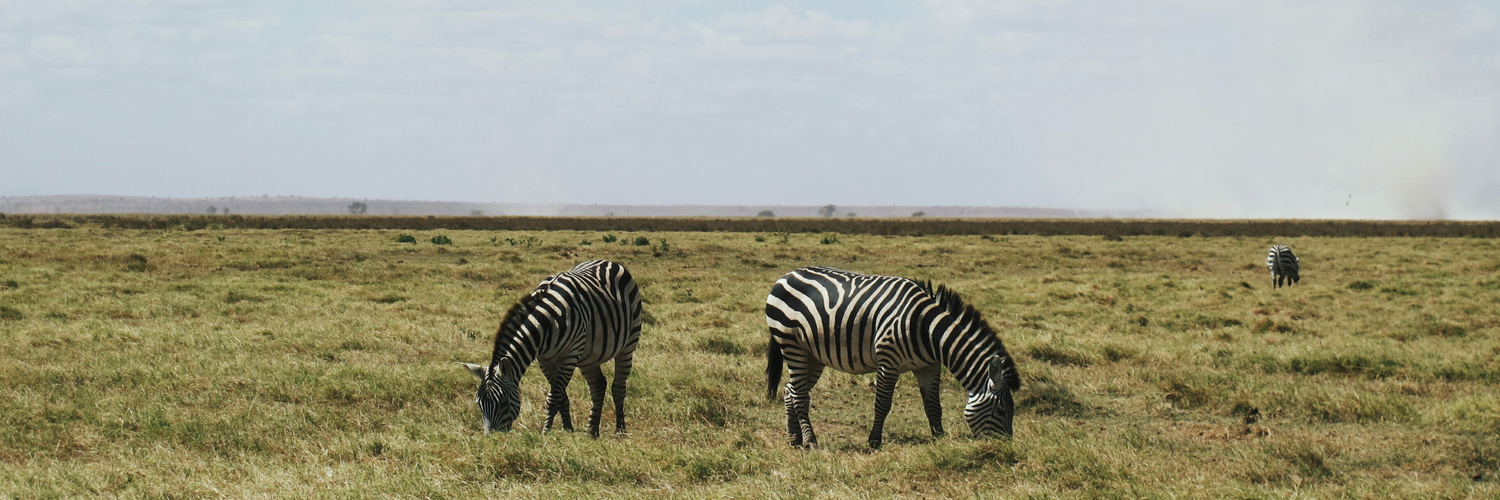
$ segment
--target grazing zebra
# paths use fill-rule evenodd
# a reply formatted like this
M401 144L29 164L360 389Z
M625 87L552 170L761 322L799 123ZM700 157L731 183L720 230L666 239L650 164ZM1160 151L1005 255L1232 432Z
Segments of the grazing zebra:
M1298 272L1298 259L1292 252L1290 248L1284 245L1272 245L1268 254L1266 263L1271 275L1274 289L1301 281Z
M601 370L602 364L613 359L615 372L612 394L615 405L616 433L625 433L624 401L626 385L641 327L641 301L637 285L626 268L613 262L594 260L579 264L567 272L546 278L529 294L508 310L496 335L491 364L487 366L463 363L480 381L476 399L482 413L485 434L493 430L509 431L520 410L518 382L532 361L537 360L550 384L544 432L550 430L557 415L561 413L563 429L573 430L566 388L576 367L581 370L589 386L592 402L588 434L597 438L607 382Z
M941 368L946 365L968 394L964 415L975 435L1012 434L1013 403L1012 394L1021 384L1013 359L979 312L946 287L899 277L869 275L823 267L809 267L792 271L776 282L767 298L766 317L770 335L767 353L767 398L775 401L784 361L790 375L784 399L790 445L816 448L816 438L809 419L810 393L826 366L852 374L878 373L874 420L868 442L871 448L880 448L884 423L900 373L915 371L932 436L944 435L939 398Z

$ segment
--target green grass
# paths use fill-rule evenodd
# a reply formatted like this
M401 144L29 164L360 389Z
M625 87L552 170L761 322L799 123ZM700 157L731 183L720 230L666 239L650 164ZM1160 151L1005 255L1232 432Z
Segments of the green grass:
M888 236L812 233L741 233L443 230L451 245L428 244L437 232L398 230L107 229L79 223L70 228L0 230L0 423L0 495L27 498L62 496L412 496L754 496L1245 497L1496 497L1500 487L1500 243L1468 238L1281 238L1302 257L1302 284L1271 291L1264 266L1265 237L1095 236ZM1017 357L1023 379L1014 439L975 440L962 422L960 390L945 374L945 438L931 440L912 376L903 377L881 451L864 446L873 405L872 377L829 372L815 391L813 417L824 451L797 451L786 446L782 405L764 402L764 295L781 273L807 264L929 279L954 287L985 313ZM454 361L486 361L499 314L540 279L594 257L627 264L642 286L647 317L630 384L629 435L590 439L581 432L540 434L544 385L535 369L523 380L524 408L515 433L482 436L472 380ZM570 388L576 417L587 411L587 385L576 379ZM1260 419L1249 426L1241 419L1252 408ZM422 244L396 243L402 233Z

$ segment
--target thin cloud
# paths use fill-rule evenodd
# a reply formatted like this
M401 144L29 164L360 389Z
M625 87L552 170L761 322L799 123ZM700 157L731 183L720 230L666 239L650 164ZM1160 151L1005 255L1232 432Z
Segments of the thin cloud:
M932 0L919 2L641 5L555 2L542 5L455 1L372 2L349 5L297 2L25 2L0 4L0 153L0 194L89 192L168 196L284 194L541 203L976 205L1165 210L1188 217L1500 218L1500 24L1492 5L1463 2L1130 2L1035 0L1001 2Z

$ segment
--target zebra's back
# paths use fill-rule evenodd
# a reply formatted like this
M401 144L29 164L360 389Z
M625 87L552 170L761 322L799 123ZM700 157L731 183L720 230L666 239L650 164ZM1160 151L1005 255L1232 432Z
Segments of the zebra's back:
M638 287L630 273L624 266L606 260L594 260L581 263L566 272L543 280L532 293L552 295L562 304L571 326L557 343L559 348L581 341L586 347L575 365L582 367L594 366L608 361L621 353L633 351L638 341L641 325L641 301Z
M897 337L905 336L914 312L913 304L930 294L924 284L902 277L868 275L824 267L809 267L790 272L776 283L767 299L766 315L769 327L775 331L779 344L798 347L820 363L841 371L858 374L875 371L880 366L880 351L884 349L912 350L909 342L900 342ZM919 349L897 360L900 369L909 370L938 363L936 357L929 349Z

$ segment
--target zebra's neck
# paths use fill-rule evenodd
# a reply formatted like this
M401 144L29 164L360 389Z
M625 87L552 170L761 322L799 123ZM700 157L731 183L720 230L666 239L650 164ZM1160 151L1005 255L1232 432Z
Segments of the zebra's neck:
M556 335L555 329L558 323L551 310L538 300L527 310L513 318L507 318L497 335L491 365L498 363L501 358L507 357L511 358L514 375L518 378L523 375L527 368L549 344L548 340Z
M983 389L989 375L987 361L995 355L1008 356L998 338L978 314L969 310L951 311L939 305L931 309L925 322L931 343L942 362L971 396Z

